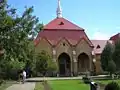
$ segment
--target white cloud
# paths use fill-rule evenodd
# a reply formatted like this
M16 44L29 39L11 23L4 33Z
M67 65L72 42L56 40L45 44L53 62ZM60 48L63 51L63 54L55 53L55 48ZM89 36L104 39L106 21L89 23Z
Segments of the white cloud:
M92 39L99 40L108 40L110 38L110 34L109 36L108 34L103 32L97 31L98 32L94 32L92 36Z

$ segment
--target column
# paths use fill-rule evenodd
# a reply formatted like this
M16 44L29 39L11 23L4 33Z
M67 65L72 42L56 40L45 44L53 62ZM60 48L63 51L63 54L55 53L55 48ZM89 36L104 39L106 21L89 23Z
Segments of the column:
M73 70L74 76L76 76L78 72L77 68L78 70L78 68L77 64L78 66L76 56L76 52L77 51L73 50Z
M74 70L74 75L76 76L78 72L78 66L76 58L73 58Z
M54 65L55 64L56 64L56 68L57 68L55 72L53 73L56 74L58 76L59 76L58 73L58 69L59 71L58 67L59 69L57 60L56 55L56 51L53 47L52 56Z
M89 57L89 70L92 71L92 66L93 62L92 64L93 56L91 54Z
M56 51L57 50L53 49L53 54L52 52L53 56L52 59L53 57L53 62L56 62Z
M93 70L96 74L96 63L95 65L96 62L95 53L93 49L92 54L92 58L91 62L93 62Z

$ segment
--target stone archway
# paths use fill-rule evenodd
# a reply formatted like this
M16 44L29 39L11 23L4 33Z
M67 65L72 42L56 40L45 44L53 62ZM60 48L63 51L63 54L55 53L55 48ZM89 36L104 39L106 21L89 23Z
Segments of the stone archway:
M68 54L64 53L63 53L61 54L60 54L58 58L59 72L60 76L70 76L71 72L70 74L71 70L71 63L70 56Z
M89 56L85 53L81 53L78 57L78 72L85 72L89 70L90 60L89 61Z

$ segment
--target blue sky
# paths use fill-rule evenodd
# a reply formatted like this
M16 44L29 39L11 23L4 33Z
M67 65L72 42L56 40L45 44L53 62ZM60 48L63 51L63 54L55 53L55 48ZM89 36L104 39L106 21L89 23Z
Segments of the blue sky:
M85 31L90 39L109 39L109 37L120 32L120 0L61 0L61 4L63 13L63 17L83 28L85 29ZM8 0L8 4L9 4L13 7L17 8L17 12L20 14L21 13L25 10L24 7L26 6L31 7L29 6L34 6L34 13L32 13L38 17L39 17L40 22L43 22L44 24L48 24L47 23L55 18L56 18L56 12L57 4L57 0Z

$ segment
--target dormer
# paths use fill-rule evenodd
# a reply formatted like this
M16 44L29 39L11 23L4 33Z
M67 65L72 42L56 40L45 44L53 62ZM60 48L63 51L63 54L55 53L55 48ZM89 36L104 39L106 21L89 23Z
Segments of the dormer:
M100 46L100 45L97 45L96 49L102 48Z

